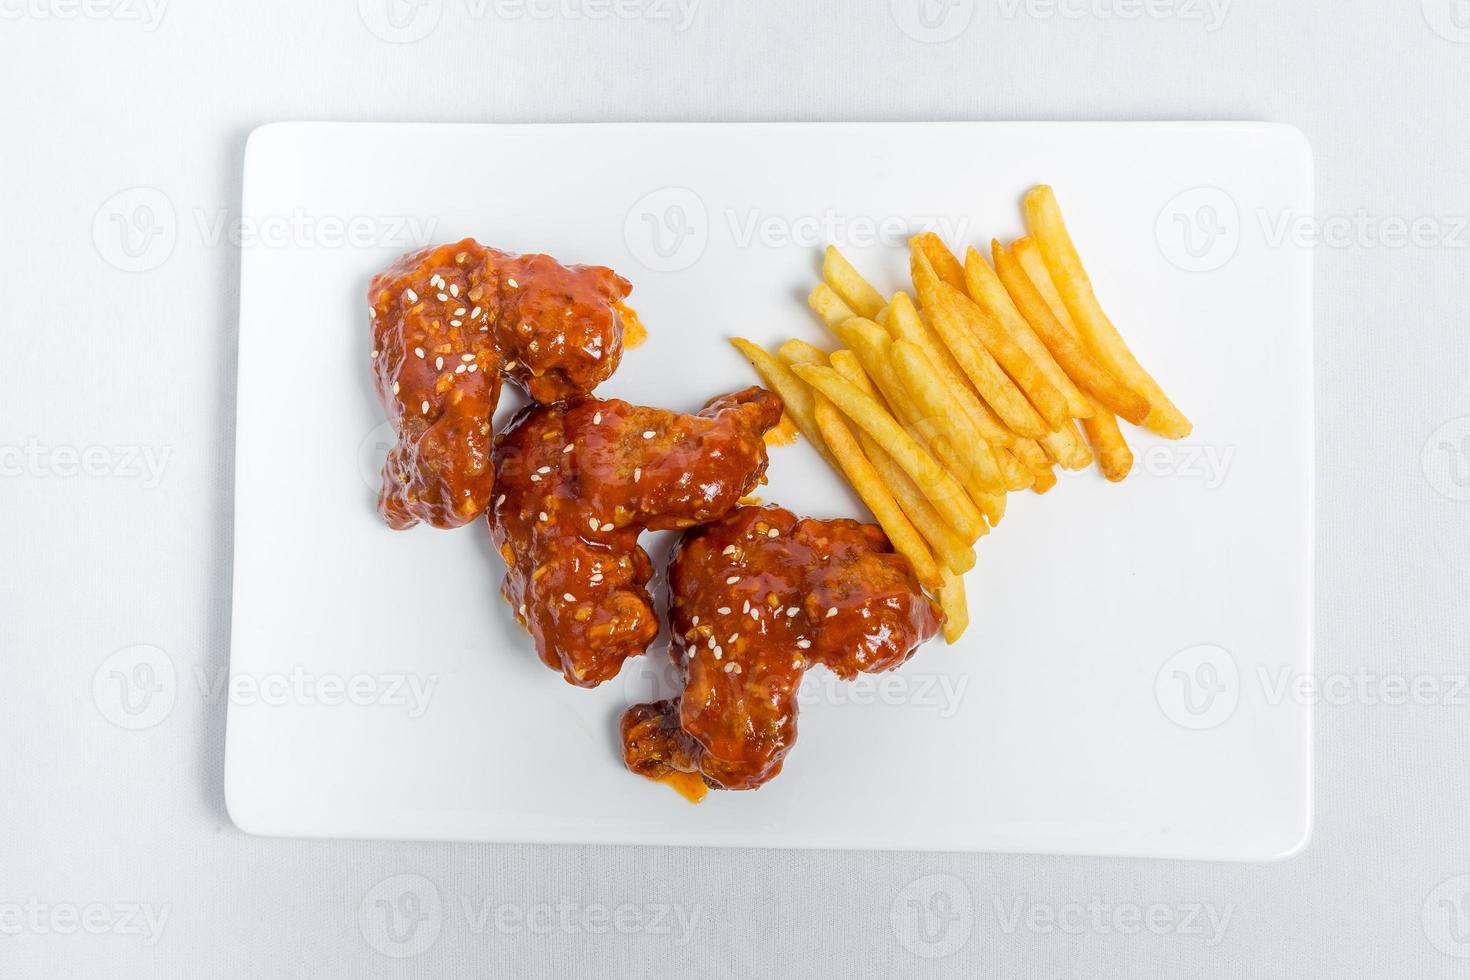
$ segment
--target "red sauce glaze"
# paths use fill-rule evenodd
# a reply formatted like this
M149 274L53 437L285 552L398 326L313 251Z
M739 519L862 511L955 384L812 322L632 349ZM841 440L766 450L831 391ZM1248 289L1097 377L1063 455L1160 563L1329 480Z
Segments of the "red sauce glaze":
M741 507L716 522L687 531L676 550L669 569L673 655L685 672L685 688L680 699L636 706L623 715L622 728L625 762L632 771L660 780L675 772L698 771L713 788L754 789L778 775L797 734L797 689L805 670L815 662L844 678L897 668L940 629L941 611L924 592L908 560L894 552L879 527L848 520L799 519L780 507Z
M720 517L762 479L767 463L764 433L779 422L781 401L760 387L713 399L697 416L588 397L524 410L498 439L494 457L498 493L488 515L493 541L508 565L501 591L532 636L541 660L574 684L590 688L617 674L626 658L643 652L658 633L659 622L646 586L653 568L637 539L644 529L681 529Z
M369 291L373 331L373 366L377 395L399 438L384 466L378 509L390 526L402 529L423 521L440 528L459 527L482 514L491 498L494 481L491 422L503 376L509 376L543 403L588 392L614 372L622 353L622 301L632 286L605 267L564 266L544 255L515 255L487 248L469 239L407 254L373 279Z

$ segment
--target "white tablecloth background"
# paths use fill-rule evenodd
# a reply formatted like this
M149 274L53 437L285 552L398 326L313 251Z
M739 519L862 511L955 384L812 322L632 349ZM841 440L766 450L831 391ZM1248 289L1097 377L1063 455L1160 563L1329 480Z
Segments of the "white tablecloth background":
M0 429L0 977L291 976L850 976L855 975L1461 977L1470 963L1470 902L1457 923L1451 905L1470 890L1470 857L1466 670L1470 573L1470 407L1470 8L1459 0L976 0L914 0L786 3L673 0L429 0L389 21L384 1L0 0ZM1318 666L1322 674L1419 679L1450 703L1386 705L1358 695L1318 709L1316 836L1295 860L1250 866L1043 857L316 842L248 838L229 823L220 791L225 704L199 688L228 663L238 249L212 231L239 208L242 145L253 126L286 119L478 121L1036 119L1237 119L1291 122L1316 149L1319 215L1346 217L1344 237L1317 249ZM176 705L160 723L140 731L117 726L92 691L94 674L113 652L140 643L164 650L180 677ZM391 934L377 901L440 899ZM159 192L176 218L171 252L146 237ZM1383 247L1376 233L1423 217L1427 243ZM137 218L138 256L119 255L117 216ZM1118 928L1157 905L1157 927Z

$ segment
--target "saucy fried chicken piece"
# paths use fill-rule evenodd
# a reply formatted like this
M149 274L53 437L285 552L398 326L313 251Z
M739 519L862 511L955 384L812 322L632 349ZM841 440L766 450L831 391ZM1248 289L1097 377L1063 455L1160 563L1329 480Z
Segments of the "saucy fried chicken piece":
M686 679L680 698L633 707L621 721L625 761L630 770L657 779L697 771L709 787L753 790L777 775L797 733L797 691L805 669L818 663L843 678L895 669L938 632L942 613L923 590L908 560L894 552L880 528L848 520L799 519L778 507L740 507L718 521L686 532L670 563L672 652Z
M653 569L637 538L644 529L681 529L726 514L762 477L768 463L763 435L780 421L781 401L765 389L751 388L712 400L696 416L588 397L524 410L497 440L494 459L498 492L489 516L493 541L508 565L501 591L532 636L541 659L575 685L592 687L617 674L626 658L643 652L658 633L658 619L646 586Z
M621 304L631 285L606 267L563 266L545 255L519 256L487 248L467 239L406 255L373 279L369 289L375 386L380 401L398 436L385 464L377 508L392 528L406 528L422 520L441 528L459 527L481 515L491 499L493 484L491 419L499 397L502 374L508 374L542 402L587 392L613 373L621 356L623 317L632 313Z

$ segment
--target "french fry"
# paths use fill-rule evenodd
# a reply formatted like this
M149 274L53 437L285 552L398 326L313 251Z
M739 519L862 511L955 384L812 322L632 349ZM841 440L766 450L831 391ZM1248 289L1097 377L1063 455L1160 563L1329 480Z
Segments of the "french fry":
M867 374L877 386L884 401L898 422L907 428L920 418L919 410L899 381L889 359L889 339L887 334L872 321L856 316L837 327L833 331L843 343L854 352Z
M1084 431L1093 449L1100 470L1110 482L1120 482L1129 474L1133 463L1133 456L1119 429L1115 415L1106 411L1101 411L1091 418L1081 420Z
M982 513L994 509L994 504L983 499L1001 485L999 479L986 483L984 473L974 458L974 439L964 435L953 436L947 427L956 415L946 407L937 415L933 415L917 402L900 375L893 360L892 342L887 334L873 322L862 318L855 318L836 328L838 335L855 353L866 372L873 380L898 421L965 489Z
M1030 440L1019 440L1015 449L1016 457L1032 474L1034 479L1030 489L1042 495L1056 485L1056 477L1052 469L1052 463L1036 441Z
M1114 414L1099 402L1099 410L1092 418L1083 420L1083 429L1092 447L1100 470L1110 482L1121 482L1131 471L1133 456L1118 426ZM1013 242L1010 251L1040 295L1059 324L1075 339L1080 340L1080 336L1048 272L1037 247L1031 238L1022 238Z
M835 247L829 245L825 254L822 269L823 279L857 315L870 319L876 316L886 304L881 294L867 282Z
M935 557L954 573L963 574L975 565L974 549L958 537L923 495L911 479L867 433L860 430L855 433L861 448L910 520L928 542ZM833 368L846 379L871 397L878 398L879 394L853 352L843 349L833 353L830 358Z
M785 342L777 351L777 356L788 365L796 363L828 363L828 353L807 342L796 339L792 339Z
M1007 505L1005 492L995 492L987 494L976 500L977 505L988 520L992 528L998 525L1004 517Z
M914 251L911 256L911 267L915 284L930 322L976 390L1010 429L1020 435L1033 438L1044 434L1050 428L980 340L972 324L973 320L985 316L966 296L941 281L921 251ZM1060 397L1053 387L1052 392L1059 401Z
M1092 405L1064 370L1015 304L997 273L980 253L972 247L966 252L965 269L968 295L1000 325L1060 393L1065 403L1067 414L1074 418L1089 417L1093 411Z
M818 394L815 398L815 418L822 434L850 485L871 511L896 551L909 559L920 581L931 587L939 587L942 582L940 570L920 533L907 518L878 473L864 454L840 413L825 396Z
M1008 491L1017 491L1029 488L1032 484L1034 478L1029 468L1023 465L1011 451L1000 447L994 447L994 453L1001 470Z
M1081 336L1052 279L1034 239L1027 235L1013 241L1008 251L1022 267L1056 319L1072 336L1080 341Z
M942 282L934 284L931 291L919 290L926 310L931 306L947 306L961 316L968 328L1044 420L1047 428L1056 428L1068 417L1066 401L1031 358L1009 334L1003 326L964 292Z
M1064 223L1052 189L1040 184L1025 195L1024 206L1027 227L1036 242L1056 288L1089 350L1117 377L1150 403L1150 411L1144 422L1145 427L1168 438L1184 438L1192 429L1191 423L1169 399L1155 380L1145 371L1101 308L1092 285Z
M781 398L787 413L799 430L830 463L837 465L826 444L816 423L812 391L783 362L752 342L739 337L731 339L731 343L752 365L765 383Z
M966 630L969 624L969 617L963 581L959 575L947 574L943 578L943 582L937 594L937 598L945 617L943 628L943 635L947 644L955 644Z
M815 286L808 296L808 305L826 325L830 329L851 318L856 314L831 286L824 282Z
M1042 293L1018 259L997 242L992 243L996 274L1016 307L1063 369L1085 393L1111 412L1135 424L1141 424L1148 415L1149 402L1118 380L1092 356L1082 344L1055 316Z
M1043 437L1039 442L1042 447L1051 458L1065 469L1076 471L1085 469L1093 463L1093 455L1078 432L1074 421L1069 420L1062 428Z
M995 503L985 498L1004 487L997 469L992 465L992 478L987 478L983 463L994 463L994 458L987 458L990 448L965 431L951 407L940 404L938 414L917 401L898 371L891 340L872 320L855 317L838 328L838 336L853 350L864 369L877 385L894 416L965 490L982 514L995 509Z
M971 464L980 488L991 493L1004 491L1004 482L990 448L953 403L942 381L922 350L908 341L899 340L892 343L889 350L900 380L916 406L938 431L940 435L950 440L957 453Z
M911 250L917 249L922 251L941 280L963 293L966 289L966 279L964 266L955 255L934 232L923 232L911 238L908 243Z
M895 340L906 340L921 348L945 384L950 396L964 413L980 436L993 446L1012 446L1017 438L981 401L951 353L922 317L907 293L899 292L892 297L888 309L891 315L886 325Z
M866 432L901 466L945 520L963 539L974 540L984 532L984 518L962 488L927 451L914 440L882 405L846 380L832 368L818 365L795 365L791 369L799 377L828 397L844 414Z

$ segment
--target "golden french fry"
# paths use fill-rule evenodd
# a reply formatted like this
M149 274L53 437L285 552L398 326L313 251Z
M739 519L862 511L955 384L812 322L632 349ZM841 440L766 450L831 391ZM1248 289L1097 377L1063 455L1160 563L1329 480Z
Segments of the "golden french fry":
M1032 490L1039 494L1045 493L1057 483L1050 459L1035 440L1024 439L1018 441L1015 450L1017 458L1033 475Z
M1044 296L1016 256L994 241L993 252L996 273L1017 308L1069 376L1089 395L1105 408L1135 424L1141 424L1148 415L1149 402L1118 380L1093 358L1083 345L1053 314Z
M972 458L975 440L967 436L953 437L945 424L956 415L946 407L942 413L934 415L918 404L900 376L893 359L892 342L887 334L873 322L862 318L855 318L837 327L838 336L853 349L868 376L873 380L896 419L945 469L963 487L978 507L984 495L993 491L982 479L983 472Z
M974 540L985 531L984 518L961 487L927 451L914 440L882 405L830 368L818 365L794 365L791 370L830 399L844 414L866 432L901 466L945 520L963 538Z
M1024 206L1027 225L1040 250L1051 277L1087 347L1112 373L1151 404L1144 426L1167 438L1183 438L1193 429L1191 423L1169 399L1155 380L1145 371L1101 308L1092 285L1064 223L1052 189L1040 184L1025 195Z
M863 453L843 417L825 396L818 394L815 398L815 417L823 437L836 458L848 482L874 515L896 551L909 559L919 580L932 587L940 586L942 580L940 570L920 533L907 518L877 472Z
M1017 437L982 402L951 353L922 317L907 293L899 292L892 297L888 309L891 314L886 325L895 340L906 340L921 348L943 381L950 396L980 435L992 446L1013 446Z
M1066 469L1075 471L1085 469L1093 463L1093 455L1078 432L1074 421L1069 420L1062 428L1037 440L1051 458Z
M881 396L854 352L845 347L832 353L829 358L832 367L848 381L876 400L880 400Z
M808 297L808 304L829 329L857 315L837 293L831 286L824 282L814 287Z
M1034 479L1032 472L1009 450L999 447L994 447L994 452L1005 482L1007 490L1012 491L1022 490L1030 487Z
M778 350L776 355L788 365L796 363L828 363L828 354L824 351L807 342L796 339L787 340Z
M889 351L900 381L925 419L941 437L948 439L958 457L968 463L980 490L991 493L1004 491L1004 481L990 448L971 425L951 399L947 389L922 350L908 341L898 340L890 344Z
M935 282L930 292L920 288L921 299L926 310L932 305L946 304L962 316L967 327L1045 421L1047 428L1056 428L1067 416L1067 404L1060 392L1045 376L1037 365L996 319L964 292L941 282Z
M1119 429L1115 416L1108 411L1101 411L1091 418L1082 420L1082 426L1092 446L1100 470L1108 481L1118 482L1124 479L1131 470L1133 456Z
M916 251L911 255L911 267L915 284L930 322L978 393L1013 431L1022 436L1036 437L1051 429L980 340L973 322L986 316L966 296L941 281L922 252ZM1052 394L1060 401L1060 395L1051 387Z
M924 232L912 237L908 242L911 252L917 250L923 253L940 279L963 293L966 288L965 268L955 255L934 232Z
M870 319L876 316L885 304L882 294L866 281L835 247L829 245L825 253L822 270L823 279L857 315Z
M900 466L865 432L859 429L857 433L858 444L893 493L893 497L928 542L930 550L950 571L961 574L975 567L975 550L959 538ZM874 400L879 398L878 390L854 352L845 349L832 352L832 368Z
M1099 468L1109 481L1118 482L1127 477L1133 463L1133 456L1118 426L1114 414L1099 402L1099 409L1092 418L1083 421L1083 430L1093 448ZM1011 253L1039 293L1057 322L1075 339L1080 341L1080 337L1033 240L1029 238L1021 238L1012 243ZM1124 386L1127 391L1146 405L1146 401Z
M831 464L836 464L817 426L814 411L814 399L811 391L787 365L757 345L743 338L731 338L731 343L752 365L765 383L781 398L787 413L798 429Z
M973 246L966 252L965 267L968 296L989 314L1026 354L1045 378L1060 392L1068 414L1075 419L1092 415L1093 407L1064 370L1012 300L997 272ZM993 242L993 247L998 247L998 242Z
M973 548L960 539L929 502L912 480L866 432L858 430L855 434L861 448L910 520L927 541L934 556L953 572L961 574L973 567L976 559ZM845 349L834 352L830 358L833 368L848 381L876 399L879 393L853 353Z
M943 634L947 644L953 644L959 640L969 625L969 617L963 581L959 575L946 574L936 597L945 615Z
M875 384L897 421L907 428L920 417L919 410L899 381L889 359L890 340L887 334L872 321L856 316L835 328L834 332L843 343L854 352L865 371Z
M998 525L1004 517L1006 510L1006 492L995 492L982 495L975 502L986 518L992 528Z
M1013 241L1009 251L1026 272L1035 287L1041 294L1052 314L1065 329L1080 341L1081 337L1048 271L1034 240L1027 235Z

